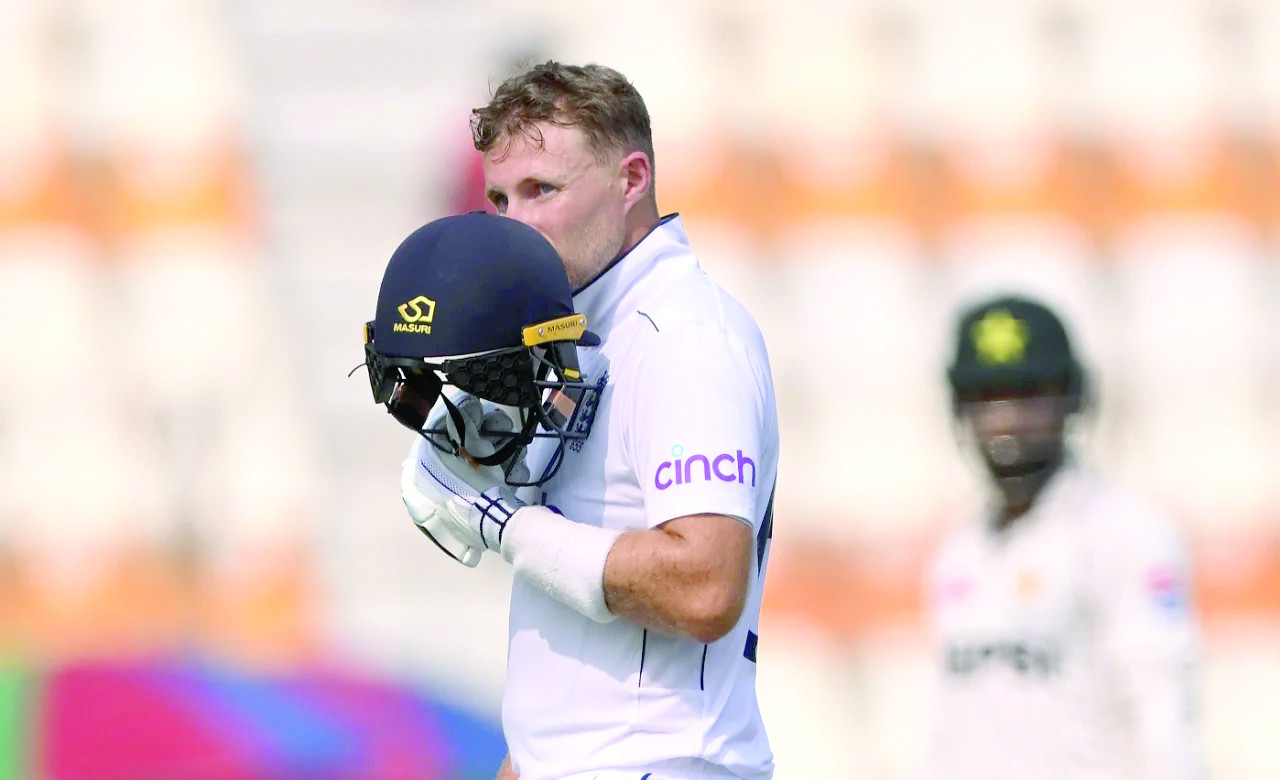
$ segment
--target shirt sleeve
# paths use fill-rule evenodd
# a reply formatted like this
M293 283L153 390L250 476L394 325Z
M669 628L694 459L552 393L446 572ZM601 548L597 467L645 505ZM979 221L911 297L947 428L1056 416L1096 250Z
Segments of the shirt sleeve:
M1142 778L1199 778L1205 775L1200 744L1197 696L1199 636L1191 602L1191 573L1185 549L1170 523L1160 516L1143 517L1132 523L1119 523L1106 561L1103 636L1124 703L1130 714Z
M708 325L691 324L664 328L645 341L645 350L637 364L626 440L629 459L640 485L648 528L675 518L700 513L722 514L753 523L759 490L768 490L765 457L766 387L742 342L723 330Z

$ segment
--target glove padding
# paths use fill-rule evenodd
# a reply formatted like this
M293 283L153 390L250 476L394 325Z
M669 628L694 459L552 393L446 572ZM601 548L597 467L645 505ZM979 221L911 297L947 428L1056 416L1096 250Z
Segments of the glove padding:
M464 427L460 433L443 403L428 422L427 428L438 428L443 421L450 438L467 446L456 455L449 454L455 447L436 433L439 448L421 436L417 438L403 466L401 482L402 498L411 517L420 529L450 556L469 567L476 567L485 549L499 550L507 521L523 505L507 485L503 466L480 466L471 456L484 458L493 454L507 440L503 434L513 430L511 418L500 409L470 396L463 396L456 405ZM509 468L514 481L528 481L528 472L521 460ZM512 457L522 459L522 451Z

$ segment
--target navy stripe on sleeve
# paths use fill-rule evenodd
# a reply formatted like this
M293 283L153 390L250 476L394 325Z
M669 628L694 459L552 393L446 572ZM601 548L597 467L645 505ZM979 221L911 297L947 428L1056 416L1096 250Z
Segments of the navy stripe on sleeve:
M644 629L642 637L642 647L640 663L640 669L638 675L638 688L642 683L643 667L644 665L647 646L647 629Z

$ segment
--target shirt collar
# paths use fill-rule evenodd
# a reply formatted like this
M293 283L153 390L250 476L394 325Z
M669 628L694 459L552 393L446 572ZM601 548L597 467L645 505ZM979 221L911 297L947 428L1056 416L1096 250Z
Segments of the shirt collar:
M671 214L661 219L641 241L610 263L603 272L574 295L573 300L575 312L586 315L589 329L603 337L612 329L616 313L622 308L625 300L650 276L652 271L665 260L683 255L692 258L691 248L679 214Z
M1071 455L1067 454L1064 461L1055 471L1034 499L1026 514L1001 531L996 531L990 522L991 509L984 513L985 525L990 533L1003 538L1012 538L1028 528L1064 514L1073 515L1072 505L1082 500L1082 486L1090 477L1090 473L1076 462Z

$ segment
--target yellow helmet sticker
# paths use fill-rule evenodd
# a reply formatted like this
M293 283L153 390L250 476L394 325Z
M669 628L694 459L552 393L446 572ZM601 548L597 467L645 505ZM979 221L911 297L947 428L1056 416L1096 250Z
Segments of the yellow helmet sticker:
M397 307L403 323L395 323L392 328L393 332L402 332L430 334L436 306L435 301L422 295L420 295Z
M1024 322L1014 317L1005 309L996 309L989 312L979 321L973 325L971 332L977 356L981 362L987 365L1004 365L1020 362L1024 359L1027 344L1030 336L1029 330Z

